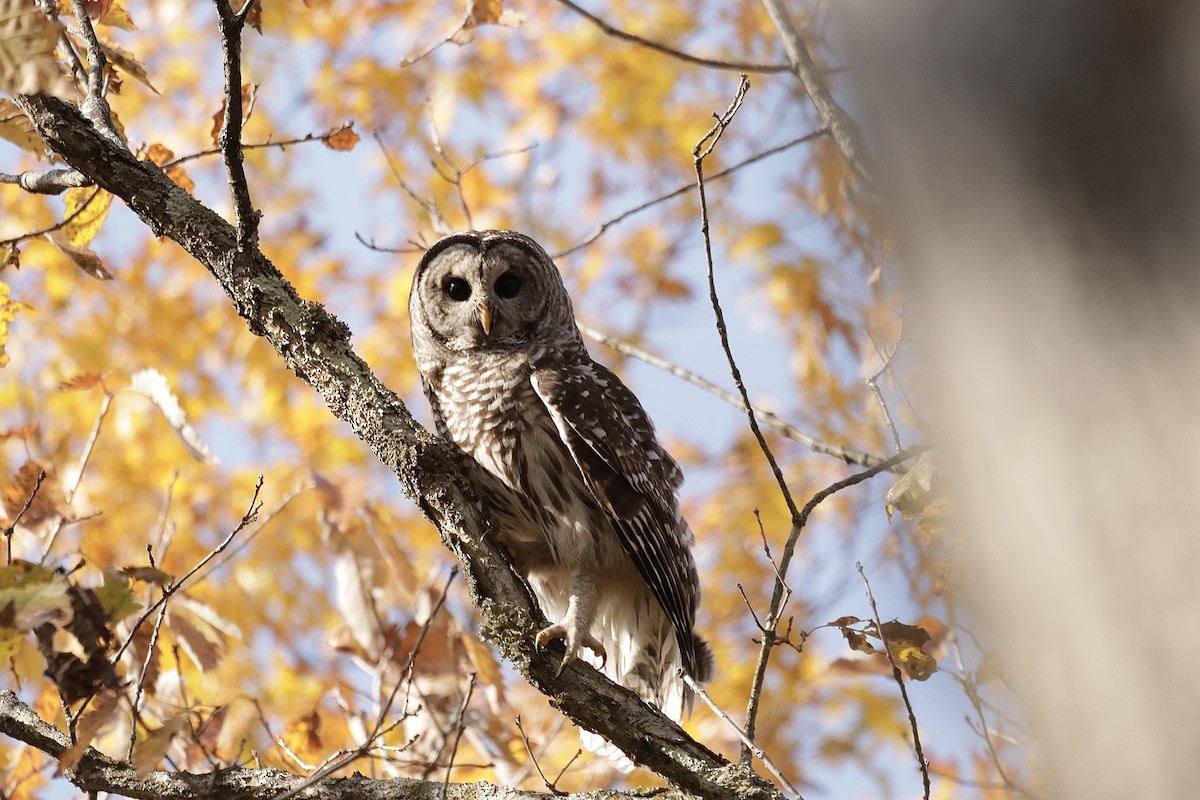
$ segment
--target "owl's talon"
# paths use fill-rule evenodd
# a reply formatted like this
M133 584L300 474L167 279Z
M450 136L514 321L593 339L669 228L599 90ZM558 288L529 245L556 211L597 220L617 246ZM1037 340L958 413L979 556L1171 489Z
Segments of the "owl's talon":
M601 660L600 670L607 664L607 653L602 644L594 637L587 633L573 633L569 628L561 624L555 624L544 629L537 634L535 641L538 650L544 650L551 641L559 639L563 640L566 646L566 652L556 672L557 678L568 664L576 660L581 649L585 647Z

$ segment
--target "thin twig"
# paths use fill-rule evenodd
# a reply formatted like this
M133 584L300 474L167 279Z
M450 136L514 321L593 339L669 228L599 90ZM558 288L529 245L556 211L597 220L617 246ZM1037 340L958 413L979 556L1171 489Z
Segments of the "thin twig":
M766 671L772 648L781 642L774 632L782 616L784 605L790 591L785 582L786 575L795 551L795 547L810 515L820 503L837 492L855 485L892 468L927 449L919 446L910 448L865 470L834 483L814 495L795 518L777 568L777 575L765 627L773 634L764 635L753 675L747 710L746 734L753 741ZM750 751L743 749L742 760L748 760Z
M46 471L43 468L36 479L35 485L20 511L15 516L11 522L4 528L3 533L5 540L6 560L6 564L12 565L12 557L11 540L16 528L24 514L28 512L47 475Z
M440 800L445 800L453 764L465 725L465 714L476 684L476 673L470 673L466 692L456 715L456 723L457 728L446 769L440 792ZM439 748L439 752L434 756L435 763L442 752Z
M303 136L284 140L249 143L243 143L242 151L270 148L278 148L285 149L290 146L310 142L325 141L346 128L340 125L339 127L321 134L310 133ZM178 157L159 165L162 170L194 160L223 153L221 147L215 147Z
M799 511L787 485L779 465L758 424L757 417L742 378L740 370L732 353L727 327L717 292L703 171L703 161L713 150L742 103L749 86L749 80L743 74L734 98L730 105L722 115L716 116L716 122L693 148L693 159L700 202L701 228L705 249L710 299L716 319L716 325L734 382L748 416L748 422L768 462L793 519L798 515Z
M614 27L569 0L559 0L560 3L586 19L609 36L648 48L688 63L717 69L747 73L777 73L790 71L790 64L767 64L727 61L695 56L661 43L632 34Z
M259 475L247 510L235 528L214 548L202 559L181 577L162 589L160 597L133 625L127 638L117 651L112 660L117 661L132 642L135 634L142 624L174 594L181 590L192 577L226 549L236 536L256 519L262 507L259 497L264 481L263 475Z
M715 703L700 684L695 681L692 677L681 670L679 673L686 684L734 733L742 743L744 747L749 748L775 778L799 800L803 800L802 795L787 779L764 751L756 745L738 725L722 710Z
M534 753L528 738L523 728L520 715L518 714L515 719L516 726L521 739L530 757L531 762L548 791L557 796L564 794L553 784L548 780L540 766L537 757Z
M613 349L655 367L696 386L743 411L747 410L742 398L697 374L644 349L601 332L580 322L577 326L584 335ZM849 464L869 467L879 463L884 459L867 453L820 440L800 430L771 411L756 405L751 407L760 421L788 438L806 446L814 452L835 457Z
M431 223L435 231L442 235L447 235L455 231L442 215L434 199L422 200L406 182L401 175L393 157L378 131L373 131L372 136L385 159L393 176L403 190L430 218Z
M161 607L150 637L144 662L140 673L131 707L131 729L127 760L132 761L137 737L137 724L139 717L139 707L144 689L144 684L152 662L157 641L167 612L168 604L164 602Z
M592 244L613 226L630 217L661 203L682 195L692 190L696 184L692 181L681 185L675 189L648 200L605 221L588 237L565 250L553 254L552 258L557 259L570 255ZM712 181L726 177L740 169L763 159L780 153L829 133L826 128L821 128L751 156L707 177L706 181Z
M902 672L896 662L882 625L873 593L861 562L856 562L856 568L864 584L872 612L874 624L882 642L884 652L891 667L893 677L899 688L903 702L907 712L914 741L914 749L923 780L924 800L929 800L931 792L931 784L928 763L924 756L920 739L918 726L914 710L908 695Z
M218 139L226 169L228 182L234 199L238 246L244 250L256 246L258 223L261 214L254 209L244 168L244 154L241 142L243 118L242 98L241 39L245 18L236 14L226 0L213 0L218 13L225 78L225 110ZM250 8L248 2L243 12Z
M890 352L883 350L867 332L868 337L882 361L882 365L875 373L864 381L876 399L881 408L887 426L892 435L896 453L902 449L900 437L886 401L878 384L878 379L884 374L890 370L890 365L898 350L903 339L903 320L901 316L901 329L898 334L896 342Z
M64 496L66 503L70 504L78 489L94 449L104 421L109 411L114 397L114 393L106 390L103 399L74 475L68 484L64 486ZM60 519L48 536L38 563L43 565L49 556L60 532L65 526L65 521Z
M99 194L101 189L97 186L90 196L84 202L61 221L46 228L26 233L18 237L10 239L0 240L0 247L18 243L22 241L51 233L64 227L69 224L82 214Z

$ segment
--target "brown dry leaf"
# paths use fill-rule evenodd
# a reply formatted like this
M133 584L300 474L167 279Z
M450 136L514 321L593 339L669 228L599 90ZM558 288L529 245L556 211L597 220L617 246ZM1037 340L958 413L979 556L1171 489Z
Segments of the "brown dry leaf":
M0 91L10 95L44 93L68 98L76 96L75 88L63 71L55 55L58 39L64 28L58 20L46 17L31 0L0 0Z
M5 98L0 98L0 137L16 145L25 151L41 158L46 157L47 151L44 143L31 122L14 102Z
M118 68L144 85L157 95L160 94L149 80L145 68L133 54L115 45L101 42L101 47L109 64Z
M98 21L105 17L113 3L113 0L84 0L84 5L87 11L89 18L94 22Z
M341 151L349 151L353 149L360 140L360 138L353 130L353 124L351 123L322 138L323 143L332 150Z
M85 373L71 378L59 384L58 391L63 392L87 390L103 383L103 376L96 373Z
M9 245L4 255L2 263L0 263L0 272L10 267L16 270L20 270L20 253L17 243L14 242ZM6 300L5 302L11 302Z
M79 247L71 244L61 231L54 231L46 235L48 239L81 270L90 276L98 280L109 280L113 277L97 254L85 246Z
M262 35L263 31L262 26L262 4L263 0L258 1L248 11L245 18L245 22L258 33Z
M868 653L876 653L875 649L870 643L864 634L847 627L842 627L840 629L851 649L859 652Z
M223 647L218 643L212 641L181 614L178 610L171 615L168 627L179 642L183 650L202 672L207 672L219 665L223 656Z
M99 22L102 25L128 31L135 31L137 28L129 13L120 3L112 2L107 12Z
M21 519L22 524L30 527L35 526L45 521L65 517L69 509L61 485L57 479L53 468L45 468L46 476L34 495L40 473L45 469L38 462L26 461L6 486L3 493L4 508L10 518L15 518L32 496L33 500Z
M182 729L187 717L187 711L179 715L169 719L158 729L149 733L144 739L135 745L131 762L138 778L143 778L156 768L165 756L174 740Z
M468 15L464 27L469 28L485 24L495 24L510 27L517 27L525 21L526 15L522 13L503 9L503 0L468 0Z
M165 174L174 182L190 194L194 192L195 185L181 165L173 164L165 169ZM148 149L144 156L160 167L174 160L175 155L171 150L160 144L154 143Z
M253 112L256 100L257 84L246 84L241 87L242 119L243 127L250 118ZM210 133L211 139L214 145L220 146L220 134L224 121L227 104L223 98L221 108L212 117L213 123Z
M110 691L104 691L95 697L87 710L75 725L76 743L59 755L59 773L73 769L102 728L111 718L118 705L118 693Z
M18 438L24 440L38 431L40 427L40 423L34 422L25 425L19 428L4 431L0 431L0 443L13 438Z

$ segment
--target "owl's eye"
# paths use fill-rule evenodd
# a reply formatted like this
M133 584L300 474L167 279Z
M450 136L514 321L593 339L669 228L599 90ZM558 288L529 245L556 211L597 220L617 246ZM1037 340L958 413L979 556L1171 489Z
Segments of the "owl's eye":
M471 288L468 282L462 278L452 277L445 280L442 287L444 292L452 301L459 302L467 300L471 294Z
M512 272L506 272L497 279L494 285L494 288L498 296L505 299L511 299L517 295L522 285L521 279L517 275Z

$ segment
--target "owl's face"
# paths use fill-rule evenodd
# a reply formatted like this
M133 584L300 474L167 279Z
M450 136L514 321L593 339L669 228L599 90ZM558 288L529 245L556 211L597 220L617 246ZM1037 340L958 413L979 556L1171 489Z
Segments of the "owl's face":
M428 333L433 343L453 351L496 350L519 350L533 342L578 338L569 301L556 267L540 246L524 235L509 231L485 231L454 234L436 242L426 253L417 268L410 303L415 343Z

